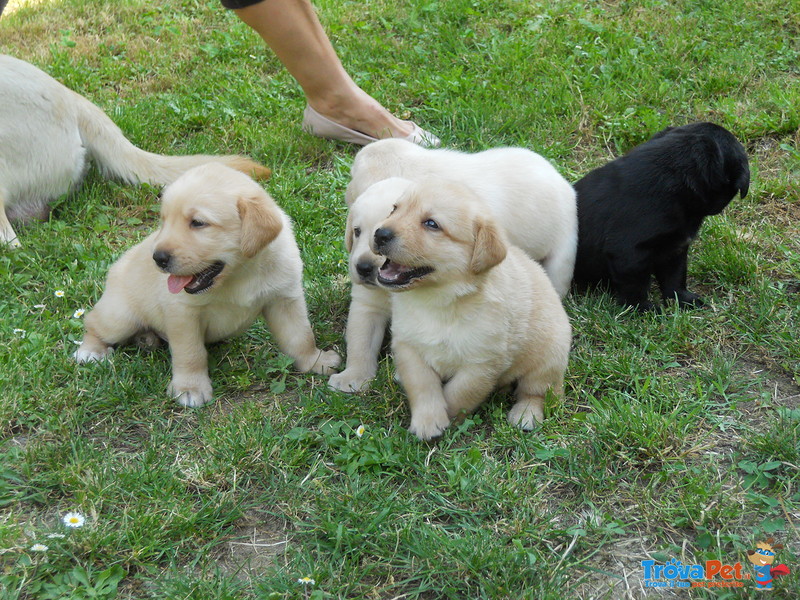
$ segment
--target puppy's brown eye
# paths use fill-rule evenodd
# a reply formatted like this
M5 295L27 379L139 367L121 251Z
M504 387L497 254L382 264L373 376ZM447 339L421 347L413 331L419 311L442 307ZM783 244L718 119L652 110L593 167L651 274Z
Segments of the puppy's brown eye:
M190 223L190 227L196 229L203 228L207 226L207 223L196 219L193 219Z
M429 229L434 230L439 230L440 228L439 224L435 221L431 219L429 219L423 222L423 226Z
M361 228L359 227L355 227L353 231L354 233L354 235L357 239L361 234Z

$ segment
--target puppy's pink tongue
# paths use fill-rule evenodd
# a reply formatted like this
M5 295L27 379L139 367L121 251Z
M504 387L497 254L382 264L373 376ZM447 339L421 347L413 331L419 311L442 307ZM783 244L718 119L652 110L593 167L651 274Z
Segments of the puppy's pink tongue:
M170 274L167 281L169 291L174 294L180 293L192 280L194 278L191 276L182 276Z

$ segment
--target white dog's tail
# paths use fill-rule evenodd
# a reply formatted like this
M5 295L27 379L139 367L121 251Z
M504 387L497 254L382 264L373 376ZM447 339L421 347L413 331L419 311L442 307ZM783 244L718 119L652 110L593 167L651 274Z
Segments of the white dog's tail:
M270 169L245 157L236 155L202 155L168 156L147 152L133 145L111 119L99 108L78 94L74 93L78 109L77 114L81 138L90 155L104 175L132 184L144 182L157 185L167 185L176 179L184 172L192 167L210 162L218 162L251 176L261 179L267 179L271 173Z

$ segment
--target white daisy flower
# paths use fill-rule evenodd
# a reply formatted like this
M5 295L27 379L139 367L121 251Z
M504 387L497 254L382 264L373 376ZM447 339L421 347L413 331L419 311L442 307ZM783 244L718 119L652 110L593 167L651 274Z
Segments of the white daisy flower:
M315 580L311 578L306 576L298 579L297 582L302 585L313 585L315 584Z
M67 527L78 528L83 526L85 522L85 517L81 513L77 512L69 512L63 516L62 521Z
M49 548L49 547L43 544L39 543L34 543L30 548L31 551L38 552L45 552L50 549Z
M62 539L66 537L64 534L56 533L52 533L47 535L48 540L49 539Z
M26 330L18 328L16 328L12 331L15 335L19 335L21 337L25 337L26 333L27 333Z
M74 312L73 317L74 319L78 319L82 317L85 313L85 309L81 308L79 309L78 309Z
M47 306L44 304L37 304L33 306L33 308L38 309L43 309Z
M63 298L65 296L65 292L62 290L56 290L54 293L55 296L59 298Z
M364 425L362 423L355 431L356 435L360 438L363 436L366 430Z

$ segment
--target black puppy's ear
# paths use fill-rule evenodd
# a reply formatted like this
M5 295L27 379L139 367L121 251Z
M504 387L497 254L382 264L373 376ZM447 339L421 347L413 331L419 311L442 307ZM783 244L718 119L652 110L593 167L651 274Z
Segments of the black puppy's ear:
M691 159L694 168L684 170L684 175L686 183L691 190L706 201L716 196L716 191L721 188L723 189L729 185L729 179L725 169L725 157L719 144L713 139L706 137L689 141L692 150ZM720 211L724 207L718 207Z
M750 178L749 166L745 155L743 161L737 161L738 175L735 179L735 185L740 194L740 198L744 198L747 194L749 190Z
M723 155L725 172L727 177L728 185L732 186L732 197L738 191L741 198L745 197L749 191L750 179L750 173L748 156L744 147L730 132L724 129L721 134L715 138Z
M749 190L749 174L742 174L736 183L737 188L740 194L740 197L743 198L746 196Z

